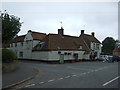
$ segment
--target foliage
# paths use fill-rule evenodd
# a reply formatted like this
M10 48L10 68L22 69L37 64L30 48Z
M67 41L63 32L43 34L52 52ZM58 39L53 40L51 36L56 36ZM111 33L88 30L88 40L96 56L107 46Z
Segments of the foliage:
M116 40L115 48L116 46L116 48L120 48L120 40Z
M115 47L116 40L115 42L114 38L110 37L105 38L102 42L102 46L103 44L102 49L102 53L105 54L109 55L112 54Z
M7 43L11 40L17 35L20 30L22 22L21 24L20 22L20 18L17 17L13 15L9 15L6 11L5 9L5 12L1 13L0 17L2 21L2 43Z
M5 63L9 63L14 61L17 60L17 56L16 55L12 50L8 49L2 49L2 62Z

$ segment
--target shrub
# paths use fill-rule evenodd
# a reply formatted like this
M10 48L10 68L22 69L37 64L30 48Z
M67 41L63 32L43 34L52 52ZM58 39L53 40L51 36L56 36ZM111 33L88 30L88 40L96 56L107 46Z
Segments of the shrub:
M14 61L17 60L17 56L12 50L8 49L2 49L2 62L5 63L9 63Z

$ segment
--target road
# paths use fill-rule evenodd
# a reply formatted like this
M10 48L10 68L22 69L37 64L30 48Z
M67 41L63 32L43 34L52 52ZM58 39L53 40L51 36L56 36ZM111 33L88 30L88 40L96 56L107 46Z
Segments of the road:
M30 62L26 61L28 62L20 62L22 66L22 64L30 65L31 67L35 67L39 69L42 73L28 83L21 86L18 88L118 88L118 81L120 77L120 75L118 75L118 62L111 63L105 62L95 61L97 62L78 62L74 63L56 64L48 64L36 62Z

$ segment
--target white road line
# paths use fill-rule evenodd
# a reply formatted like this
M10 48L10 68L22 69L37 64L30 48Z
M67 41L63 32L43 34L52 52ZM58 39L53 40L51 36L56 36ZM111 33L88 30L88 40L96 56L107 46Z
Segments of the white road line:
M87 73L83 73L80 75L85 75Z
M29 84L31 85L27 85L24 87L30 87L36 85L34 84Z
M43 84L45 82L41 82L38 84Z
M91 70L91 72L94 72L94 70Z
M76 75L71 75L74 76L78 76Z
M88 75L90 72L87 72Z
M67 76L64 78L69 78L71 76Z
M110 83L114 81L120 77L120 76L117 77L109 81L102 85L105 86Z
M98 71L100 70L93 70L97 72Z
M62 80L64 78L59 78L59 80Z
M80 68L68 67L66 68L75 69L85 70L89 71L91 69Z
M53 79L54 80L50 80L47 82L51 82L55 80Z

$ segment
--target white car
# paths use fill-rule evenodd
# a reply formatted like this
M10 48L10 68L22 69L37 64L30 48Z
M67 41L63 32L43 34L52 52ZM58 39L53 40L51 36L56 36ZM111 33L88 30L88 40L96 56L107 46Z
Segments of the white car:
M100 55L100 57L96 59L99 61L104 61L102 62L108 61L108 56L106 55Z

